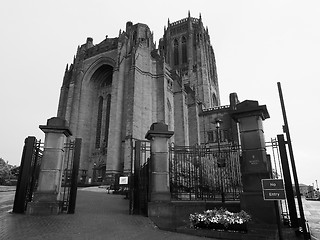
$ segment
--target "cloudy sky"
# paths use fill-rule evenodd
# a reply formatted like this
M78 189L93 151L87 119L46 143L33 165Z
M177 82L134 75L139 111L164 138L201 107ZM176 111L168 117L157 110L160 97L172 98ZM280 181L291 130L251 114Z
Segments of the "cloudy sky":
M38 0L14 0L2 2L0 10L0 81L0 156L11 164L19 165L24 140L28 135L44 139L44 135L38 126L46 123L47 119L56 115L60 89L66 64L72 62L77 46L85 43L87 37L92 37L96 45L106 37L117 37L120 29L124 30L127 21L146 23L154 33L155 41L162 37L163 29L169 18L171 23L186 17L189 9L192 17L198 18L201 13L204 24L208 27L216 57L222 105L227 105L229 93L236 92L240 100L258 100L261 105L266 104L271 117L264 122L266 139L275 138L277 134L281 134L283 122L278 94L277 82L281 82L287 113L298 174L300 182L311 185L316 180L320 181L320 159L318 151L318 143L320 115L317 106L320 102L319 90L320 68L320 2L316 0L299 1L295 0L242 0L156 1L138 0L134 1L78 0L56 0L52 1Z

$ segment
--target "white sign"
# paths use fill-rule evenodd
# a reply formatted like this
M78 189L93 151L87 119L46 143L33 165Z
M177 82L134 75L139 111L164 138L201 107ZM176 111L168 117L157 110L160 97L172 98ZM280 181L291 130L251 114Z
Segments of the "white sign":
M128 184L128 177L127 176L125 177L120 177L119 179L119 183L120 185L124 185Z

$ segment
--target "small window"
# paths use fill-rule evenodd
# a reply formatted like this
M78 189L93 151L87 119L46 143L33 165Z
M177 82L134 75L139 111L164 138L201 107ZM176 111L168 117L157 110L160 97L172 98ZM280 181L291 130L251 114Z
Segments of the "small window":
M209 143L217 143L219 139L220 143L223 142L228 142L229 140L229 132L228 130L224 130L220 129L219 132L219 137L218 139L217 132L216 130L212 131L209 131L207 132L208 140Z
M216 131L208 131L207 133L208 137L208 141L209 143L213 143L217 141L216 138Z

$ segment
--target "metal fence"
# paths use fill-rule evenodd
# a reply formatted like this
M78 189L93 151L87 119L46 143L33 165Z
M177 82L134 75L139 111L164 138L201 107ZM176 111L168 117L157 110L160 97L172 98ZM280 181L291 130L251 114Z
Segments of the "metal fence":
M69 140L65 143L64 148L64 165L62 178L61 185L61 212L74 213L75 209L75 205L77 188L78 177L81 145L82 141L79 137L74 140Z
M287 160L281 158L279 142L276 138L272 138L269 142L266 142L267 155L270 159L271 164L272 168L272 179L280 179L284 180L285 178L284 174L283 167L287 168L290 166L283 166L282 162L286 164ZM285 185L286 191L286 195L287 195L285 200L279 200L279 208L282 221L284 225L289 225L296 226L298 225L297 221L297 215L295 201L293 198L293 193L294 192L290 193L290 187L292 189L292 184L290 181L289 186ZM286 169L287 173L290 171Z
M216 146L195 146L191 147L170 145L169 149L170 173L170 188L172 200L195 200L230 201L239 200L242 189L240 166L240 148L237 146L226 145Z
M148 202L150 198L149 186L150 176L150 167L151 149L151 145L149 141L139 140L134 140L134 146L133 163L131 171L130 192L129 214L139 214L147 216L148 212Z

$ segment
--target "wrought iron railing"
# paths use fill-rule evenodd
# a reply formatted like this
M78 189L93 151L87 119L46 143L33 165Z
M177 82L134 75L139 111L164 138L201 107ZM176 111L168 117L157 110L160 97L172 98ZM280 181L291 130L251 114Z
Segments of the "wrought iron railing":
M37 187L40 169L43 153L43 145L40 140L38 141L34 136L30 136L25 139L19 171L19 173L13 208L13 213L23 213L26 211L28 202L31 202L33 199L34 193Z
M240 150L238 146L225 145L221 145L219 149L215 147L201 146L186 147L171 145L169 150L170 170L170 188L172 200L205 200L222 201L222 199L229 201L239 200L240 194L242 192L242 188L240 166Z
M77 188L79 170L79 166L81 147L82 139L78 138L72 140L68 140L64 145L64 165L62 178L61 185L61 199L60 204L61 204L60 208L61 212L74 213L75 209L75 205Z

